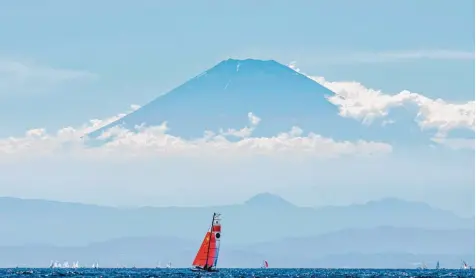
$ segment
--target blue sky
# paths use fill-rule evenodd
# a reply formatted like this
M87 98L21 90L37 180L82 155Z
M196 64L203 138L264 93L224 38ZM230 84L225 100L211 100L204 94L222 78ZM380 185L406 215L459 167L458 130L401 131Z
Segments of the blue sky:
M406 89L433 99L439 98L456 103L474 100L474 1L462 0L457 2L433 0L429 1L338 1L229 1L225 3L213 1L139 1L134 4L124 1L58 1L13 1L0 3L0 117L2 125L0 137L21 136L28 129L41 127L53 131L66 126L77 126L93 118L105 118L128 109L131 104L144 104L227 58L242 58L273 59L285 64L295 61L301 70L309 75L325 77L328 81L355 81L390 94L396 94ZM466 176L466 188L458 193L464 196L472 179ZM464 173L474 174L474 164ZM468 163L463 157L460 163Z

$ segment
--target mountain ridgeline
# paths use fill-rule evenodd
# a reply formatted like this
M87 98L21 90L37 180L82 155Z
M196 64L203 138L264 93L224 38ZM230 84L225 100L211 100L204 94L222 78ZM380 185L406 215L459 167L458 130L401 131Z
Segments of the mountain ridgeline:
M0 245L11 244L42 243L65 245L87 244L94 241L100 241L127 236L168 236L194 240L200 239L212 213L219 210L224 216L223 224L228 244L249 244L282 239L288 237L307 237L347 229L373 228L383 226L430 229L474 229L474 218L462 218L448 211L433 208L424 203L412 202L389 198L357 205L318 208L298 207L278 196L266 193L254 196L242 204L213 207L162 207L122 208L39 200L27 200L5 197L0 199L0 208L3 226L0 230ZM35 227L35 233L31 233L31 227Z
M429 143L429 137L422 132L412 118L408 118L405 111L394 111L392 115L400 121L386 127L379 124L364 126L359 121L339 116L339 108L328 101L328 97L333 96L334 92L305 76L284 65L272 60L265 61L249 59L243 60L228 59L207 70L167 93L163 94L144 106L116 121L89 134L93 139L104 131L115 126L121 126L131 130L140 125L150 126L159 125L166 121L170 129L169 133L187 139L202 137L206 130L217 132L221 129L239 129L248 125L247 113L251 112L263 120L254 131L253 136L273 136L279 133L288 131L294 126L300 127L305 134L312 132L339 140L354 140L359 139L384 141L397 145L402 143L421 144ZM395 137L405 141L395 141Z

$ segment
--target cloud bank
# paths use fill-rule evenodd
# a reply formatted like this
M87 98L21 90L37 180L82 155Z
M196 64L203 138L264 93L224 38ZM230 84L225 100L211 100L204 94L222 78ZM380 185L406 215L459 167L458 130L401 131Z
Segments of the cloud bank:
M249 125L238 130L230 129L215 131L204 131L203 137L192 140L187 140L167 134L168 128L167 121L158 126L136 126L134 131L117 126L111 128L101 134L98 138L93 140L85 135L114 121L139 108L137 105L133 105L130 111L102 120L90 120L88 124L78 127L66 127L50 134L43 128L28 130L23 137L15 137L0 139L0 157L20 157L66 155L83 158L128 157L145 157L181 155L252 155L257 154L261 155L290 154L302 154L317 157L334 157L352 155L373 155L390 153L393 149L390 145L378 142L356 141L336 141L330 138L325 138L315 133L303 134L302 130L296 126L291 127L289 131L280 133L272 137L252 137L252 132L262 120L251 112L248 115ZM231 139L239 137L238 141ZM92 147L91 143L97 144Z
M327 81L324 77L307 75L305 75L334 92L334 95L328 96L328 100L335 105L339 107L339 113L341 117L353 118L360 121L364 124L372 124L377 118L385 119L382 124L391 124L395 122L391 119L387 118L392 108L408 106L412 105L418 107L418 112L415 116L415 120L422 130L435 130L433 141L442 144L446 144L451 141L457 140L460 143L456 144L462 148L470 146L474 147L474 137L470 139L464 138L448 138L448 132L461 129L475 132L475 101L470 101L463 103L450 103L441 99L431 99L423 95L405 90L393 95L381 92L383 91L367 88L360 83L352 81L338 82ZM291 63L289 67L298 72L302 73L295 63ZM452 144L453 147L457 145Z

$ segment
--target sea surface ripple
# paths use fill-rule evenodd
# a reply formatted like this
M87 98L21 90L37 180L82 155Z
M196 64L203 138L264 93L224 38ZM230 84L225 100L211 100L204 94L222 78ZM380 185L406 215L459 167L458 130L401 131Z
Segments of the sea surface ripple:
M159 277L167 277L171 278L180 277L191 277L242 278L249 277L258 278L287 277L291 278L294 277L304 278L309 277L370 277L374 278L379 277L475 277L474 270L447 269L433 270L399 269L221 269L216 273L196 273L192 272L188 269L118 269L78 269L74 270L60 269L16 269L0 269L0 277L100 277L104 278L111 277L142 277L146 278Z

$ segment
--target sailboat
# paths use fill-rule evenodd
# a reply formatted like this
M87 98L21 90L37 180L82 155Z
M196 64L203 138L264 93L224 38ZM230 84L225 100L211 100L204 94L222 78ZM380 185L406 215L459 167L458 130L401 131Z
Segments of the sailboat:
M193 262L191 270L194 271L216 272L219 270L216 268L219 252L220 247L221 229L221 218L219 213L214 213L212 219L212 223L205 236Z
M269 266L267 261L265 260L264 259L261 267L262 268L268 268L268 266Z
M461 269L472 269L472 267L468 265L465 261L462 261L462 264Z
M424 262L422 263L421 264L419 267L416 268L422 270L426 270L427 268L426 264Z
M437 270L440 269L440 265L439 261L437 261L436 268Z

